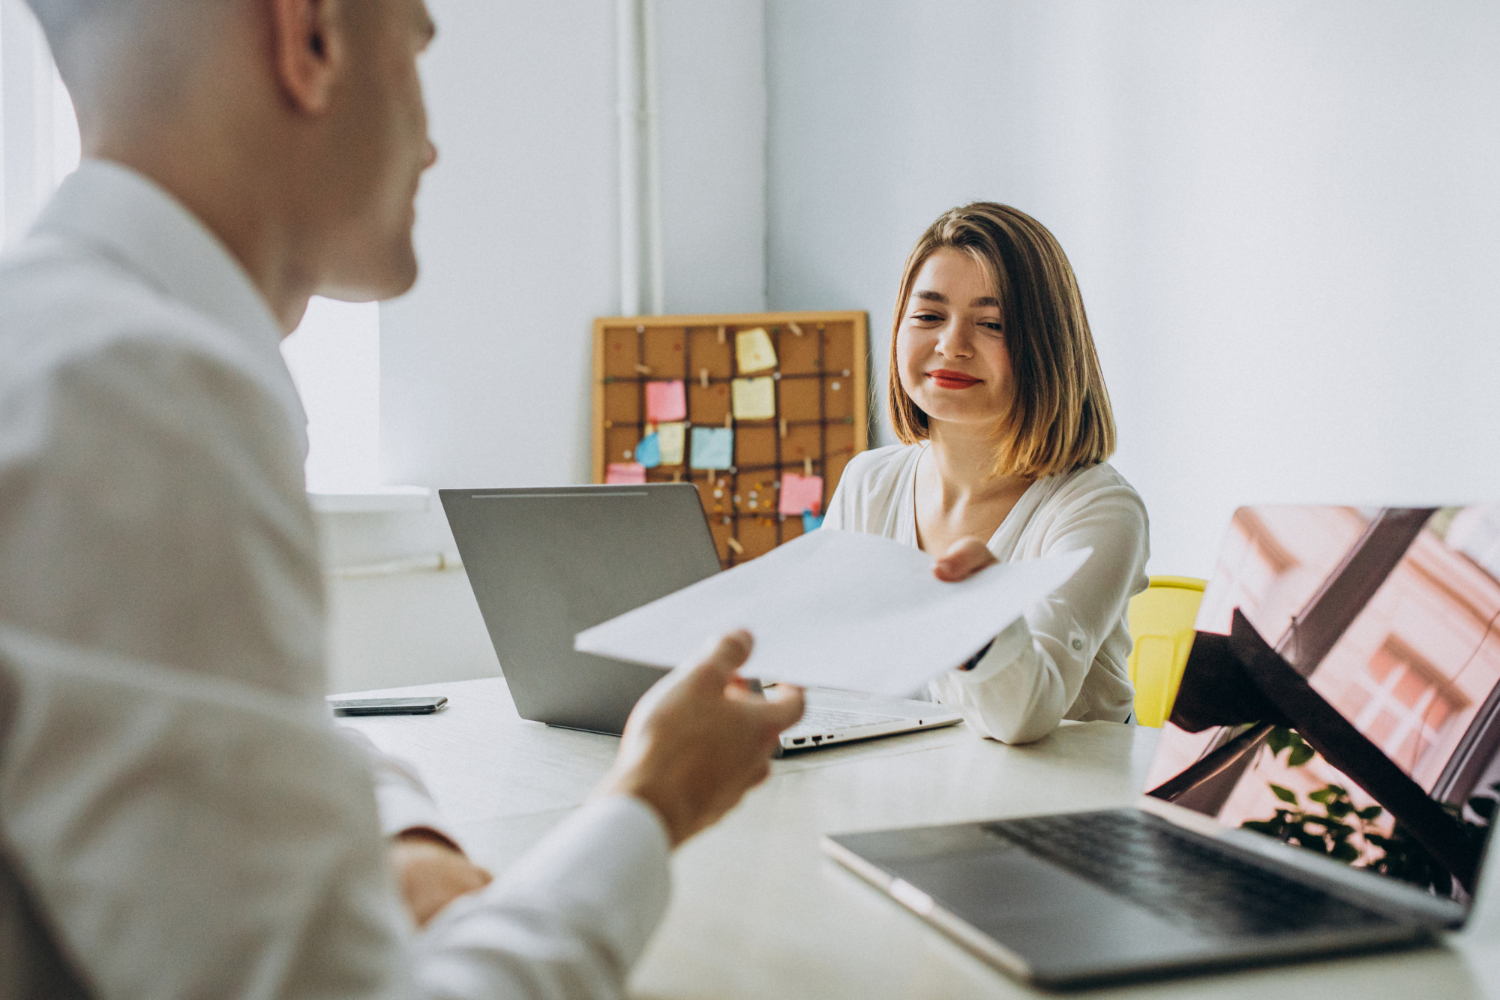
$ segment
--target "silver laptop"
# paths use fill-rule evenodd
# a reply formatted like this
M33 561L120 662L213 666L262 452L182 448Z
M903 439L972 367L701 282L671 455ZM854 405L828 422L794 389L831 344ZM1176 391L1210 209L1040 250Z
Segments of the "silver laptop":
M688 483L526 489L440 490L440 496L479 607L520 716L551 725L618 735L637 700L664 673L660 670L574 651L575 634L717 573L720 565L697 489ZM853 693L813 689L802 721L781 736L783 751L802 751L844 742L954 724L960 716L933 702L871 697Z
M1500 506L1433 509L1245 507L1236 513L1201 608L1195 644L1170 722L1163 728L1140 807L826 837L827 853L975 952L1017 976L1055 989L1211 967L1426 942L1469 917L1500 789Z

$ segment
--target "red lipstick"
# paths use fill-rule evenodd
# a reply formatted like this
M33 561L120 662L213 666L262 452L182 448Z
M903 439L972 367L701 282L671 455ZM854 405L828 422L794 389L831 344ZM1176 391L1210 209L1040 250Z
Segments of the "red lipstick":
M925 373L926 377L930 379L940 388L956 390L966 389L979 384L982 380L960 372L944 369L937 369Z

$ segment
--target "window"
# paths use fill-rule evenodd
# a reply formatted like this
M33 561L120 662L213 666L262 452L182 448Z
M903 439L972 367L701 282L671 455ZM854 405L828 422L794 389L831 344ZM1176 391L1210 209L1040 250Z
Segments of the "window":
M308 412L311 448L306 469L309 488L317 492L354 492L380 482L378 465L379 315L376 304L350 304L315 298L297 332L283 342L283 352ZM0 235L6 248L20 239L65 176L77 167L80 157L79 133L73 107L53 62L43 34L22 0L0 0Z
M1362 731L1394 761L1408 770L1413 769L1427 749L1441 740L1445 725L1466 706L1467 700L1437 671L1391 636L1373 655L1366 670L1355 677L1340 699L1339 708L1352 718L1356 727Z

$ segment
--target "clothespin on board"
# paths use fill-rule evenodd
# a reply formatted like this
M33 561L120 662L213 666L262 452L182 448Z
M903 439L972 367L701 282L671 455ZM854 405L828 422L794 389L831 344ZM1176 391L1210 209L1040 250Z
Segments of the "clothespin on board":
M712 487L714 480L714 470L708 469L710 470L705 470L705 475L706 485Z
M648 376L652 374L652 370L649 366L642 364L636 364L635 367L636 372L644 376Z
M786 418L782 418L779 422L779 434L780 438L785 439L788 433L788 426Z
M676 468L673 473L673 483L681 483L683 478L682 468Z
M733 425L733 412L732 409L725 414L724 427L727 429L732 429Z
M804 456L804 478L809 478L813 475L812 466L812 461L810 457Z
M726 343L727 329L725 325L720 325L717 330L717 337L718 343L722 345Z
M745 550L741 543L736 538L732 537L727 538L727 545L734 551L736 555L743 556Z
M705 389L709 387L709 372L707 368L702 368L700 371L700 384Z
M789 328L794 335L798 337L803 337L804 333L800 325L794 322L788 324Z

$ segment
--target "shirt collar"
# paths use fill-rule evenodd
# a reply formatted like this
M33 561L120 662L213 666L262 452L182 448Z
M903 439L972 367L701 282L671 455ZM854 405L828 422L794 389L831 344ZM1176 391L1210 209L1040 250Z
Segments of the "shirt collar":
M87 242L168 297L196 311L239 342L243 355L256 367L253 374L281 402L306 454L306 415L280 350L282 333L268 305L238 261L204 223L158 184L126 166L100 159L87 159L65 180L38 219L33 231Z

